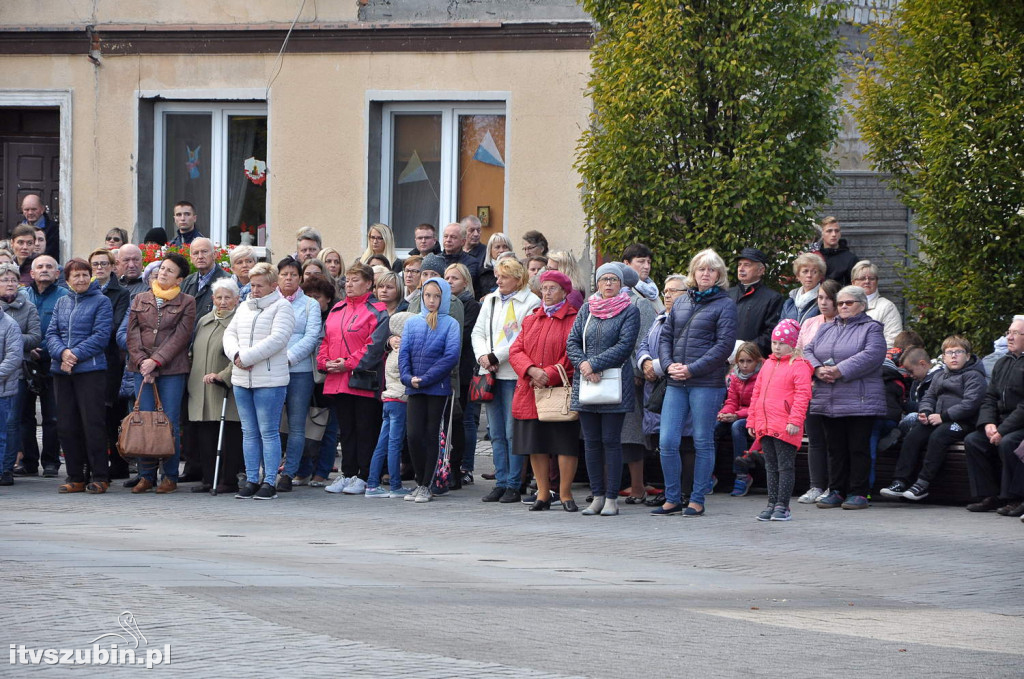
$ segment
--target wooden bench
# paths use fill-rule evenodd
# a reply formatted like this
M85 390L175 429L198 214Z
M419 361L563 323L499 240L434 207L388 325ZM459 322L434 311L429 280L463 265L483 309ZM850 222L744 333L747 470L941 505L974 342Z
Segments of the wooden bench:
M929 486L929 495L923 502L948 505L966 505L971 499L964 446L961 442L950 446L946 460L937 479ZM879 491L891 483L900 449L898 444L889 449L877 452L875 466L875 482L871 491L871 501L893 501L881 495ZM726 439L718 439L715 471L718 481L716 492L727 494L731 491L735 478L732 467L732 443ZM810 487L806 439L797 453L795 466L796 478L793 494L800 495ZM763 468L759 468L754 475L754 488L766 488L766 482ZM910 479L910 484L916 479Z

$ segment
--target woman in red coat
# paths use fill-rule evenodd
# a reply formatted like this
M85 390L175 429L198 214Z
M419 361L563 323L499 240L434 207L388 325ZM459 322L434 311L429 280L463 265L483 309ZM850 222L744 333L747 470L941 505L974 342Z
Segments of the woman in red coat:
M546 271L540 275L541 304L523 321L522 330L510 348L509 361L518 376L512 403L513 427L513 454L529 456L538 488L537 499L530 507L530 511L548 510L552 504L549 471L549 455L557 455L560 478L560 498L564 510L572 513L579 510L572 496L571 485L576 472L579 437L579 422L541 422L538 417L533 389L571 384L573 368L566 354L568 337L578 312L565 298L574 289L571 280L559 271ZM564 382L557 365L562 367L568 379Z

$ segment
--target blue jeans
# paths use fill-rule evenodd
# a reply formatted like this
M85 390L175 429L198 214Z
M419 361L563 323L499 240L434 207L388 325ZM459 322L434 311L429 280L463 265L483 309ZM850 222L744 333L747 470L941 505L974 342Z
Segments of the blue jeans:
M187 374L157 376L156 382L164 412L171 423L174 442L174 456L161 463L164 477L176 482L179 474L180 450L180 418L184 392L187 384ZM155 403L152 386L144 384L142 374L134 374L136 394L141 392L140 411L155 411ZM139 476L155 483L157 475L157 462L139 462Z
M264 468L264 482L273 486L276 482L276 478L281 457L280 435L279 431L281 416L287 390L286 386L256 388L245 388L234 385L233 389L242 429L242 441L247 483L258 483L261 461Z
M19 380L17 393L8 399L10 403L5 428L6 436L4 445L0 447L3 452L0 472L12 472L18 452L21 448L22 440L20 434L22 414L21 407L23 400L23 393L27 391L26 380Z
M282 474L292 477L296 476L303 457L305 446L305 428L307 416L311 403L314 386L313 372L290 372L289 377L289 383L286 388L286 408L288 415L288 435L285 467Z
M333 408L330 408L328 421L318 452L317 459L304 457L295 476L301 477L316 476L327 480L332 470L337 454L337 449L340 432L340 427Z
M740 466L736 464L735 460L743 456L748 448L748 438L746 428L747 418L741 418L731 423L721 422L717 423L716 428L716 439L722 436L724 432L728 432L732 444L733 470L736 474L745 475L750 473L746 466Z
M618 497L622 471L622 429L626 413L601 413L581 411L579 417L585 448L585 458L590 487L594 498L605 497L609 499Z
M684 426L688 417L692 420L694 448L696 453L693 490L689 502L703 506L706 493L710 491L715 458L714 431L717 413L723 403L726 387L703 387L669 386L664 398L660 428L660 456L665 482L666 501L675 505L681 503L681 464L679 446Z
M488 428L491 440L493 460L496 479L495 488L519 489L521 482L521 475L525 456L512 455L512 434L513 428L512 401L517 380L495 379L494 400L487 402Z
M401 459L406 430L406 421L407 407L406 403L399 401L384 401L383 406L382 424L377 444L372 456L367 484L367 488L375 488L379 486L385 458L387 460L391 491L402 488L401 469Z
M463 412L463 422L465 441L464 453L461 467L462 471L473 472L475 467L475 451L477 443L477 436L478 424L477 419L480 403L466 399L466 403Z

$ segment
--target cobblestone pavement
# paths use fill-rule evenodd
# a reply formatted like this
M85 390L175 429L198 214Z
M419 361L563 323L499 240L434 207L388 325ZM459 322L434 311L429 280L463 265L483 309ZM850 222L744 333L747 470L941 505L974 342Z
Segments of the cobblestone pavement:
M1018 677L1024 674L1024 526L1017 519L971 514L959 508L878 503L868 511L828 511L794 504L794 521L782 524L753 521L765 498L712 496L704 518L650 517L647 509L623 505L619 517L586 517L561 511L527 512L524 505L480 504L491 483L478 483L428 504L325 494L321 489L300 488L269 503L187 493L134 497L119 485L105 496L57 495L57 479L23 479L0 491L0 578L4 593L0 625L8 644L34 649L85 649L97 635L122 632L117 616L130 610L149 649L171 648L171 664L156 668L173 676L278 675L425 677L534 676L807 676L873 673L933 677ZM21 676L30 671L65 673L68 667L14 665L0 661L0 676ZM73 668L77 676L107 676L121 669ZM478 472L490 461L480 454ZM579 502L588 492L576 487Z

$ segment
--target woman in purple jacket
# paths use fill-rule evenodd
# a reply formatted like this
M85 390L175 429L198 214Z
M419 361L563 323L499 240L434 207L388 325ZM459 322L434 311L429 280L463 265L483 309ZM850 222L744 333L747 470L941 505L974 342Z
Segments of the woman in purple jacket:
M865 290L856 286L846 286L837 293L838 316L834 322L823 325L816 336L803 350L814 369L813 393L809 413L824 418L829 462L830 492L815 503L820 508L864 509L868 507L869 477L871 463L869 443L874 418L884 416L886 408L882 371L886 348L882 325L866 314L868 302Z

